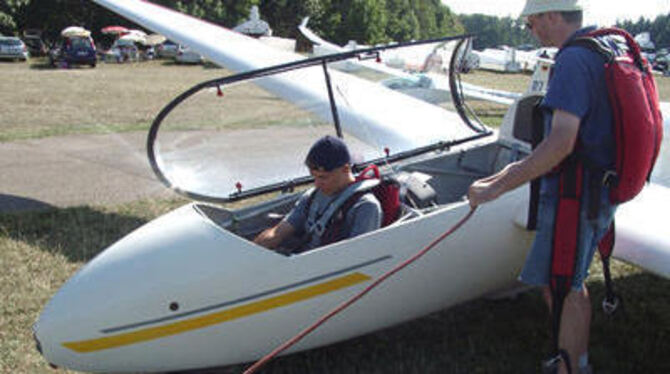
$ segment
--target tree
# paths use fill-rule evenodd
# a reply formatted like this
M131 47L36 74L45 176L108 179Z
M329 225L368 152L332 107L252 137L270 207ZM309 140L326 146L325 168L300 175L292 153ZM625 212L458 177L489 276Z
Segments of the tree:
M419 39L420 35L419 22L410 4L409 0L387 0L387 13L388 11L386 34L391 40L398 41L407 41Z
M302 1L282 0L150 0L155 3L226 27L231 28L248 18L251 6L258 5L262 16L272 27L276 36L296 37L297 27L303 17L310 16L310 28L335 43L343 44L350 40L366 44L372 44L394 40L399 41L440 37L463 32L463 26L455 15L438 0L306 0ZM134 28L140 27L89 0L2 0L0 4L0 31L4 34L16 34L28 28L38 28L44 30L43 35L47 41L54 41L64 27L76 25L92 30L95 40L101 37L100 28L110 25L119 25Z
M26 14L25 9L30 2L30 0L5 0L0 3L0 31L4 34L15 34L17 31L19 26L25 19Z
M301 22L304 17L310 17L310 22L309 27L315 30L320 30L319 23L325 12L323 2L316 0L295 1L287 0L270 0L268 1L262 1L259 9L262 17L271 25L274 35L278 35L295 38L298 34L297 25Z
M192 1L176 1L173 7L179 11L216 24L223 24L227 19L227 15L226 4L221 0L196 0Z
M533 44L538 45L528 30L523 29L521 20L508 17L501 18L477 14L471 15L461 15L460 18L464 26L467 33L471 33L476 35L473 44L473 48L478 50L496 47L500 45L508 45L515 46L521 44Z
M4 35L14 33L14 30L16 30L16 24L14 21L13 17L1 11L0 12L0 33Z
M660 48L665 47L670 47L670 12L665 15L659 15L652 21L640 17L636 22L629 21L617 22L616 26L626 30L634 36L635 35L646 31L650 32L651 38L655 45Z
M375 44L388 41L385 31L386 27L386 23L385 0L353 0L346 14L345 22L342 24L346 29L350 39L371 44Z

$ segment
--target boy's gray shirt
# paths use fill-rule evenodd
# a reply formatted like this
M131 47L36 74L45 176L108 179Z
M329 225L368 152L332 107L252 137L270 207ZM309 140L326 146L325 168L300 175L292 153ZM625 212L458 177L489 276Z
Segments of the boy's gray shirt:
M364 233L377 229L381 226L382 212L380 204L373 194L368 192L362 195L351 207L346 214L344 228L345 238L351 238ZM318 189L314 194L310 208L309 203L311 193L305 193L300 198L293 209L284 219L299 233L307 231L307 222L310 209L316 209L317 216L323 213L330 206L328 205L340 195L338 194L327 196ZM317 234L312 235L304 249L312 249L321 245L321 239Z

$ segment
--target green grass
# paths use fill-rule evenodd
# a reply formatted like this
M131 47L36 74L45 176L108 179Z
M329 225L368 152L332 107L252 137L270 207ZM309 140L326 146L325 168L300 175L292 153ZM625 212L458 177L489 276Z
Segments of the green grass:
M77 207L30 212L0 214L0 287L3 299L0 308L0 373L46 373L51 372L35 349L32 341L31 328L43 306L62 284L80 267L100 251L132 230L154 217L175 207L181 201L170 201L162 202L146 201L109 208Z

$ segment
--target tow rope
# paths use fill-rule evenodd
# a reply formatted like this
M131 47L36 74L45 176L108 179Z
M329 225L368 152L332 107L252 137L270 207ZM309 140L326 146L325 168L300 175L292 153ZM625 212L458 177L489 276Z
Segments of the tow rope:
M304 329L293 337L280 345L268 354L260 359L242 373L244 374L253 374L276 356L298 342L321 325L334 316L357 301L388 278L415 261L432 249L433 247L459 229L463 224L469 220L475 211L477 207L471 207L470 211L454 225L413 256L396 266L382 275L363 290L324 315L318 320L310 326Z

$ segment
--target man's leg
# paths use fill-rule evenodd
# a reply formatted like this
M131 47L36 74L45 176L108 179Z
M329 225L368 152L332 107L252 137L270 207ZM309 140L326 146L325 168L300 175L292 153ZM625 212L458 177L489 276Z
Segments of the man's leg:
M584 284L580 291L571 290L566 298L563 309L561 320L559 339L559 346L566 350L570 357L570 362L573 373L579 373L579 358L588 352L588 345L591 316L591 304L588 291ZM568 373L563 367L561 373Z
M565 299L561 319L559 338L559 346L567 351L570 357L572 373L579 373L579 361L580 357L588 352L588 344L590 328L591 314L591 304L587 288L583 285L581 291L577 291L571 290ZM552 302L551 293L548 287L543 287L543 296L549 308L549 312L552 313ZM567 370L562 364L559 373L566 374Z

